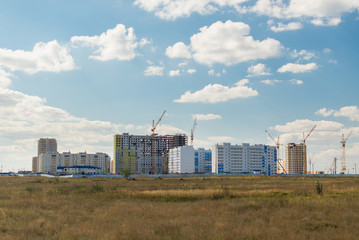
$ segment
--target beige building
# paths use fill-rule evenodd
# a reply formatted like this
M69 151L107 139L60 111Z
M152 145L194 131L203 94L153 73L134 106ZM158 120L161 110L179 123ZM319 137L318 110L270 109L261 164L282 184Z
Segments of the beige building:
M38 156L43 153L52 152L57 152L57 143L56 139L52 138L40 138L38 141Z
M40 138L38 141L38 149L37 156L32 158L32 172L34 173L41 172L40 167L41 169L41 166L39 162L39 158L41 154L50 153L57 153L57 143L56 139L52 138Z
M108 154L104 153L89 154L85 152L81 153L76 153L74 154L69 152L57 153L59 152L54 153L50 153L46 153L40 154L38 162L40 166L40 172L54 174L58 172L58 168L63 168L63 167L75 169L76 168L86 167L93 168L93 167L98 168L100 173L109 173L110 169L110 158Z
M284 167L288 175L289 174L301 174L306 173L307 165L306 167L306 162L303 161L303 153L305 149L302 147L306 148L306 146L302 144L304 143L297 144L293 143L290 143L286 145L285 158Z
M38 171L38 157L33 157L32 160L32 173L37 173Z

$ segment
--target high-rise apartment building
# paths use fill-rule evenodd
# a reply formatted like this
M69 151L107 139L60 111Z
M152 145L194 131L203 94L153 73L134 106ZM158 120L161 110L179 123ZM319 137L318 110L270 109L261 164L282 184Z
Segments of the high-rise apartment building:
M52 138L40 138L38 141L38 149L37 156L32 158L32 172L34 173L41 172L40 168L41 168L40 164L39 163L39 157L41 154L48 153L56 153L57 151L57 143L56 139Z
M194 150L192 146L181 146L169 150L168 157L168 173L194 173L195 171L194 158Z
M38 141L38 156L43 153L52 152L57 152L57 143L56 139L52 138L40 138Z
M262 174L270 176L277 174L277 160L276 147L261 144L251 145L247 143L243 143L242 145L232 145L229 143L215 144L212 150L212 173L224 173L239 174L243 173L256 174Z
M198 148L199 149L195 149L194 154L195 154L194 163L195 169L195 173L212 173L212 152L210 149Z
M306 173L306 164L303 160L303 157L304 149L302 149L307 147L302 143L298 144L292 143L290 143L286 145L285 157L284 168L285 168L287 173L290 174L299 174Z
M148 135L131 135L128 133L114 135L114 154L113 152L114 161L112 165L112 172L122 174L126 173L131 174L139 173L144 174L148 174L152 172L152 163L153 159L152 157L154 154L154 173L162 173L167 172L167 156L169 149L187 144L187 135L182 134L159 136L155 136L154 147L154 152L152 148L152 136Z

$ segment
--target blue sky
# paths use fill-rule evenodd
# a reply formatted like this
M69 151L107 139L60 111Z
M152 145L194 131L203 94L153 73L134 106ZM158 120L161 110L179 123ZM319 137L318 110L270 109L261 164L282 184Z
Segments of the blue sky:
M153 119L157 120L163 111L168 110L157 130L160 134L189 133L193 123L193 116L198 115L198 125L195 131L195 147L207 147L225 141L234 143L273 144L263 130L268 129L274 137L280 136L283 156L285 143L300 142L303 132L308 132L317 123L317 128L307 140L309 155L317 170L328 170L334 157L341 158L341 134L353 133L347 144L347 166L352 171L359 158L358 62L359 58L359 2L352 0L306 0L274 1L212 0L192 1L188 0L82 1L5 1L0 2L0 127L0 163L4 170L31 169L31 156L37 155L37 139L41 137L57 137L59 151L107 152L112 156L112 135L116 133L148 134Z

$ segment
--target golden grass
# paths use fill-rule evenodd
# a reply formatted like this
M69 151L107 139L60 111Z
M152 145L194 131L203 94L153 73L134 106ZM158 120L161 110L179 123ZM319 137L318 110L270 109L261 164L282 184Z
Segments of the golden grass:
M249 176L247 177L214 177L203 180L199 178L186 178L182 181L176 178L158 179L139 177L134 182L123 179L54 179L36 177L0 177L0 239L121 239L358 239L359 231L359 178L311 178L267 177ZM318 180L323 187L323 193L319 195L316 189Z

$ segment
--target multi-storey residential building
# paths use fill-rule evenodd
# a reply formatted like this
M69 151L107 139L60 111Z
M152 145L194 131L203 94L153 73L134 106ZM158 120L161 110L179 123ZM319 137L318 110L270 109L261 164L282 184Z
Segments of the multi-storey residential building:
M32 160L32 173L37 173L38 171L38 157L36 156L37 157L33 157Z
M69 152L65 152L61 154L57 152L53 153L48 152L40 154L39 158L40 172L54 174L57 172L58 167L71 167L88 166L95 167L100 169L99 171L104 173L108 173L110 169L110 158L108 154L104 153L89 154L85 153L79 153L73 154Z
M182 147L177 147L169 150L168 157L168 172L171 173L194 173L195 171L194 158L194 150L192 146L180 146Z
M46 153L41 153L38 158L38 162L39 166L38 172L44 173L55 174L58 166L59 166L59 154L58 152L54 153L48 152L44 152Z
M298 144L292 143L290 143L286 145L284 168L286 169L287 174L301 174L306 172L306 162L303 161L303 157L304 149L302 149L307 147L302 143Z
M146 135L130 135L126 133L114 135L114 161L112 166L113 172L122 174L126 173L131 174L139 173L146 174L152 173L152 163L154 159L154 173L162 173L167 172L167 158L168 150L175 146L187 143L187 136L179 134L175 135L155 136L154 140L154 149L152 149L152 136Z
M247 143L243 143L242 145L232 145L229 143L215 144L212 150L212 173L229 173L236 174L245 173L256 174L275 175L277 171L277 160L276 147L259 144L251 145Z
M56 139L52 138L40 138L38 141L38 155L43 154L41 153L53 152L57 152L57 143Z
M39 158L40 154L49 153L56 153L57 151L57 143L56 139L52 138L40 138L38 141L38 149L37 158L34 157L32 163L32 169L33 173L41 172L39 162Z
M212 151L209 149L199 148L194 151L195 157L194 159L195 173L212 173Z

